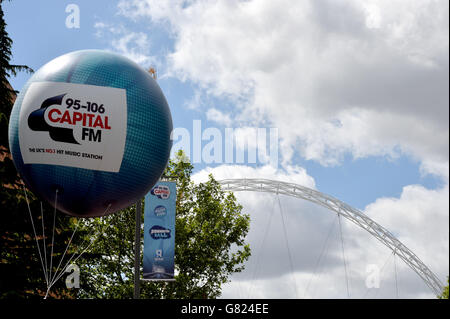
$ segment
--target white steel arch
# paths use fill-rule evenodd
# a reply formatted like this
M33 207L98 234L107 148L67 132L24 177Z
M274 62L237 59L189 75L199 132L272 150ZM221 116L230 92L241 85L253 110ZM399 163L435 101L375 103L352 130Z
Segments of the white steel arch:
M360 211L335 198L317 191L297 184L265 179L227 179L218 181L222 185L222 189L226 191L241 191L264 192L279 194L285 195L302 199L312 202L329 209L346 218L358 226L364 229L390 249L406 263L413 271L417 273L432 291L437 295L441 294L443 289L443 284L433 272L409 249L396 238L386 229L365 215Z

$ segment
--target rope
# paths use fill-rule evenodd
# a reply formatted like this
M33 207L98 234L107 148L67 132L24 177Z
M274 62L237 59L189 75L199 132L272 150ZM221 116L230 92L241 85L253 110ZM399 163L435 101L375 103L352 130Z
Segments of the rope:
M67 268L67 267L75 256L75 254L74 253L61 270L59 274L56 274L56 271L52 282L51 282L49 287L48 287L46 295L44 299L46 299L49 292L51 288L62 276ZM91 241L85 249L77 256L73 262L74 263L87 251L98 238L91 240ZM66 248L66 250L67 252L67 250L76 231L78 227L78 223L73 233L71 238ZM109 204L103 214L99 216L99 218L103 217L107 212L111 206L111 204ZM87 237L91 237L92 233L93 233L94 229L92 228ZM60 264L61 264L64 257L64 255L60 262ZM66 252L64 254L65 255Z
M283 231L285 239L290 264L291 272L293 279L294 288L295 292L296 299L298 299L296 282L293 265L292 257L291 253L287 236L287 230L285 224L282 208L280 200L278 193L277 196L279 207L281 217L282 221Z
M66 246L65 250L62 256L55 272L54 278L53 276L50 281L52 285L53 283L53 279L56 278L56 275L68 249L77 230L79 225L78 222L73 232L67 245Z
M347 269L345 254L344 244L342 231L341 218L339 213L338 212L338 217L340 234L342 251L344 266L346 282L347 294L348 299L350 299L349 286L348 276Z
M47 274L47 260L46 255L45 232L42 201L40 204L41 210L42 234L43 234L44 248L44 252L45 264L41 252L41 251L37 236L36 230L32 216L31 210L25 186L22 181L22 184L30 218L37 247L41 263L41 265L44 275L46 281L47 289L44 299L46 299L52 286L60 279L68 265L75 255L71 257L59 274L58 275L58 271L69 247L78 228L79 224L77 223L75 230L74 230L62 256L53 277L51 277L53 257L54 239L56 217L57 197L58 191L56 188L55 200L54 213L53 218L52 241L52 245L50 257L50 266ZM74 261L75 262L87 251L96 240L93 240L77 257ZM100 217L104 216L111 206L110 203L104 212ZM92 233L93 229L89 232L89 237Z
M55 226L56 216L57 198L58 193L58 189L56 189L55 194L55 201L53 219L52 240L51 251L50 258L49 277L50 279L51 277L52 267L53 257L54 239ZM44 300L47 296L49 288L49 286L47 286L48 289L46 294L44 298Z
M45 272L46 282L48 286L48 280L47 276L48 272L46 250L46 243L45 228L44 223L43 208L42 201L40 202L41 216L42 228L43 244L44 258Z

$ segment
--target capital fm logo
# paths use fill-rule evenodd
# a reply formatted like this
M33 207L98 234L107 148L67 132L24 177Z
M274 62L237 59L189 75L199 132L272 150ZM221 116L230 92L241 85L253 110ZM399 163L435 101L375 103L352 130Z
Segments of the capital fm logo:
M168 199L170 195L170 190L168 186L162 185L157 185L151 189L151 194L156 196L161 199Z
M54 141L75 144L81 144L80 141L96 142L99 143L102 141L102 130L111 130L109 123L109 117L105 115L105 107L101 104L89 101L83 101L80 99L67 98L63 104L63 100L67 93L45 99L39 108L31 113L28 118L28 125L31 130L36 131L48 131L51 139ZM79 136L80 142L74 137ZM74 135L74 130L79 133Z
M73 133L73 128L66 128L62 127L52 126L47 123L45 119L46 112L48 108L54 105L61 105L64 97L66 93L60 95L52 97L47 99L42 103L40 108L34 111L29 115L28 120L28 125L31 130L36 131L48 131L51 139L55 141L60 142L75 144L80 144L75 139Z

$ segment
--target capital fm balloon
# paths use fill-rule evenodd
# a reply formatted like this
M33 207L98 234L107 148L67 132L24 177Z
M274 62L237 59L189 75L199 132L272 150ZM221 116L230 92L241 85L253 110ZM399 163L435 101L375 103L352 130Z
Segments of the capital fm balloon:
M170 137L172 129L172 119L168 104L159 86L149 73L129 59L113 53L97 50L83 50L69 53L56 58L43 66L30 78L17 97L11 115L9 126L9 143L14 164L27 186L36 194L69 215L81 217L103 216L127 207L145 195L159 179L167 164L172 144Z

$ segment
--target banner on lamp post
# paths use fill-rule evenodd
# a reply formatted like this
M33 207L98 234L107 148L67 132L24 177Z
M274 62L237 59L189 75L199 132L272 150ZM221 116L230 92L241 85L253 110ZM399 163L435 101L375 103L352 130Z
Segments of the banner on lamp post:
M143 274L144 280L163 280L167 281L174 280L174 261L175 239L176 190L176 183L168 181L159 181L145 197L144 224L144 249L143 258L144 268Z

